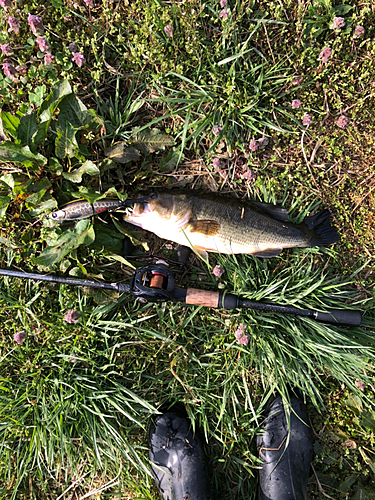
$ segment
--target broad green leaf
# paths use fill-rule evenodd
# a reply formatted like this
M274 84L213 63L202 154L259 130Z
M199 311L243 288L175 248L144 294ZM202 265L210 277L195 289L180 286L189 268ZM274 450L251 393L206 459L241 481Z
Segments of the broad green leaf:
M166 158L161 159L159 166L160 170L166 172L171 172L177 165L179 161L180 157L180 155L178 151L176 152L173 148L168 154Z
M94 244L104 248L109 251L115 254L120 254L122 251L124 235L120 234L112 229L101 225L95 225L95 240Z
M129 224L128 223L127 227L122 225L113 217L112 216L112 220L116 228L123 234L131 239L131 242L135 245L140 245L146 250L144 251L149 251L148 243L146 241L143 236L143 235L142 231Z
M7 247L8 248L13 249L20 248L17 245L7 239L7 238L0 236L0 245L3 245Z
M45 267L50 268L60 261L70 252L82 245L86 246L92 243L95 239L95 233L93 227L88 220L80 220L75 227L64 232L58 239L53 247L47 247L35 260L36 264Z
M34 144L38 145L42 143L47 137L47 135L49 127L50 122L48 121L44 121L38 124L38 130L34 138Z
M361 420L360 425L365 427L369 429L373 432L375 431L375 413L366 410L361 414L362 419Z
M105 155L109 158L119 163L127 163L134 160L135 161L139 159L141 155L139 151L132 147L128 147L126 142L120 142L105 151Z
M133 127L132 132L131 141L134 147L136 148L144 154L148 154L174 145L174 139L169 135L164 133L160 130L156 128L152 129L147 129L139 131L141 127Z
M82 164L78 169L74 170L71 172L63 172L62 174L65 179L69 180L74 183L80 183L82 180L82 176L83 174L87 174L91 176L94 176L99 175L100 171L98 167L92 162L92 161L88 160Z
M42 202L34 208L30 209L29 212L32 217L36 217L40 215L41 214L47 214L52 211L58 207L57 201L50 195L49 194L50 198Z
M47 191L51 186L51 182L46 178L42 179L42 180L31 185L29 189L32 193L26 198L25 202L27 208L35 208L40 202L44 196Z
M1 115L0 115L4 131L5 132L15 139L17 139L17 130L19 126L20 122L20 119L16 116L8 112L1 112Z
M90 203L95 203L95 201L105 198L106 196L105 194L101 194L93 191L84 186L79 186L79 192L75 192L71 194L73 194L73 196L77 196L77 198L83 198L89 202Z
M47 97L42 103L38 111L38 116L41 122L50 121L59 104L64 97L72 93L72 90L68 80L62 80L53 85L50 93Z
M42 155L38 153L31 153L29 146L22 146L18 144L15 144L9 141L0 144L0 160L7 162L28 163L32 162L43 166L47 163L47 159Z
M62 125L66 122L70 123L72 127L78 129L89 128L97 125L97 118L95 112L92 110L88 110L81 100L73 94L69 94L63 98L58 106L60 111L58 117L58 127Z
M64 129L61 124L57 130L57 136L55 142L55 152L57 157L62 159L66 157L73 157L78 149L78 144L75 136L78 130L71 126L70 122L64 122Z
M0 196L0 217L4 216L8 207L12 200L9 197L5 196Z
M33 110L31 112L22 116L18 129L17 134L17 138L21 141L21 145L26 145L30 147L30 149L35 151L34 141L33 140L38 131L38 126L35 114Z
M78 144L75 136L78 130L97 126L97 119L94 110L88 110L84 104L73 94L69 94L63 98L59 105L59 111L56 127L57 136L55 144L56 152L56 156L60 158L73 157L78 150Z

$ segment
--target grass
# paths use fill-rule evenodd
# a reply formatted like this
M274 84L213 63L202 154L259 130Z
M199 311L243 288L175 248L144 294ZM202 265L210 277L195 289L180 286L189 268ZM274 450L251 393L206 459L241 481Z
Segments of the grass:
M210 256L210 266L193 257L186 270L173 269L180 286L232 291L250 299L305 308L360 308L364 314L361 328L334 327L307 318L257 313L251 310L219 311L173 304L140 304L131 297L4 278L0 290L0 499L159 498L149 473L146 436L148 418L165 400L183 401L194 425L203 430L215 498L255 498L258 461L254 440L262 425L262 410L270 394L277 390L286 398L290 385L303 391L314 432L314 465L308 485L309 498L374 498L374 284L373 161L374 129L372 84L374 12L371 5L348 5L343 12L337 1L231 2L225 7L214 1L119 3L72 3L67 0L54 0L45 6L32 1L17 11L14 6L1 12L1 44L10 43L15 51L1 61L20 67L14 80L0 76L1 118L7 141L0 146L1 266L116 282L129 281L132 269L122 255L123 237L129 232L151 253L175 259L175 251L160 240L125 227L120 213L79 224L57 226L44 216L63 203L82 196L91 201L104 194L119 197L168 186L198 188L283 204L297 223L322 205L331 207L341 241L330 249L290 250L267 262L248 256ZM46 67L27 23L27 13L41 16L54 61ZM8 14L20 17L20 35L7 32ZM248 345L239 345L234 336L239 324L247 325ZM69 42L86 58L81 68L73 62ZM345 28L335 31L328 27L335 15L345 17ZM63 317L71 309L81 312L79 322L68 324ZM319 54L326 45L333 49L330 60L322 65ZM226 270L220 279L211 275L216 262ZM341 114L351 119L345 130L336 125ZM364 25L365 35L353 38L354 27ZM310 127L301 125L306 113L313 117ZM15 342L14 334L26 337L20 345ZM301 102L300 109L290 106L295 98ZM255 152L250 140L261 146Z

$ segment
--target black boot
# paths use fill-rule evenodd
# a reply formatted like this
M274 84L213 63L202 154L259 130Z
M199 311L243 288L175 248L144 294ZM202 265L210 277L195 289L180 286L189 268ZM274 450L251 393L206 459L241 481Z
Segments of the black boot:
M163 500L210 500L211 496L209 484L209 478L205 466L203 448L199 437L191 432L191 426L184 408L179 406L174 406L161 415L155 416L150 422L148 430L149 457L152 464L151 469L158 488Z
M282 399L279 395L270 404L267 410L267 417L263 426L265 433L257 437L257 446L260 457L264 463L259 473L259 500L307 500L307 484L312 455L312 436L307 417L301 407L300 401L294 396L290 396L290 428L288 425Z

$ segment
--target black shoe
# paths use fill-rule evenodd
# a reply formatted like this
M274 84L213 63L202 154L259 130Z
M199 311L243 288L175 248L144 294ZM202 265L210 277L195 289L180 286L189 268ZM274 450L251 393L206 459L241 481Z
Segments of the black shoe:
M289 429L281 396L277 396L270 404L267 410L267 417L263 426L265 433L257 437L257 446L260 457L264 463L259 473L259 500L307 500L307 483L312 457L312 439L311 430L308 424L307 416L301 408L300 401L294 396L290 396L290 427Z
M209 479L204 461L203 447L199 437L191 432L191 426L184 408L179 406L173 406L162 414L154 417L150 422L148 430L149 458L152 464L151 469L158 488L164 500L211 500L211 496L209 484Z

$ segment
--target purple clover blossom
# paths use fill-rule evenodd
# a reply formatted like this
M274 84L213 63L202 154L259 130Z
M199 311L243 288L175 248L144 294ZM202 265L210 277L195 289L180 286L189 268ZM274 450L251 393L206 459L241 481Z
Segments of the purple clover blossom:
M11 8L12 8L12 2L9 0L0 0L0 6L4 8L4 9Z
M229 12L227 9L224 9L220 11L219 16L220 18L224 20L228 18Z
M256 176L255 172L247 167L244 167L241 176L241 178L245 180L246 181L253 181L256 177Z
M268 138L263 136L264 137L262 137L258 140L258 144L260 149L264 149L269 143L269 142Z
M16 332L13 337L15 341L18 345L22 344L27 337L27 335L22 331L20 332Z
M354 38L358 38L364 35L365 31L364 27L360 26L357 26L354 31Z
M49 49L49 44L45 37L41 36L38 36L37 38L37 42L39 46L40 51L43 52L47 52Z
M225 8L227 5L228 1L226 0L220 0L220 6L221 8Z
M220 169L222 165L222 163L220 159L216 157L215 159L214 157L213 163L213 167L216 169Z
M8 30L8 32L12 32L13 31L17 34L18 34L20 29L19 26L19 19L11 16L9 16L8 21L8 23L10 27Z
M307 127L312 124L312 116L309 114L305 114L302 120L302 124Z
M14 80L17 73L17 72L14 66L10 63L3 63L2 65L5 76L11 79L12 80Z
M302 83L303 79L302 77L297 77L292 81L292 85L294 86L298 86Z
M164 31L166 35L168 38L172 38L173 33L173 29L171 25L167 25L164 27Z
M330 25L330 29L332 29L336 30L341 28L345 26L345 22L344 18L340 17L334 17L333 20L332 24Z
M77 45L73 42L69 44L68 48L70 52L74 53L78 52L78 49Z
M73 57L72 56L72 61L76 63L78 67L82 67L83 63L85 59L83 54L76 52L77 53L72 53Z
M214 136L219 136L223 129L221 126L217 125L215 125L214 127L213 125L212 132Z
M223 275L224 271L223 267L220 265L216 265L213 270L212 273L213 275L217 277L221 277Z
M296 109L300 108L301 104L300 100L296 99L292 101L291 106L292 108Z
M250 151L255 152L257 152L259 148L259 146L258 142L254 139L253 138L250 142L248 148L249 146Z
M360 390L363 391L365 389L365 385L363 381L357 380L355 382L356 387Z
M92 8L94 6L93 1L94 0L83 0L83 1L87 7Z
M322 61L322 63L327 63L332 54L332 52L331 48L327 46L320 52L319 57Z
M64 316L64 320L69 323L72 324L73 324L78 322L81 315L78 311L74 310L69 310Z
M347 116L343 115L341 115L336 121L336 125L340 128L345 129L349 126L350 122L350 120Z
M28 17L28 23L34 35L36 36L39 34L43 34L44 32L44 27L42 22L42 18L38 16L32 15L29 12Z
M44 65L47 66L51 64L52 64L52 62L54 58L54 56L50 53L48 53L44 55Z
M13 50L10 44L4 44L0 46L1 51L3 54L4 55L8 56L12 54L13 54Z
M245 347L248 343L250 338L250 336L245 333L246 329L247 329L247 325L240 323L238 326L238 327L235 334L236 340L240 343L238 344L245 345Z

